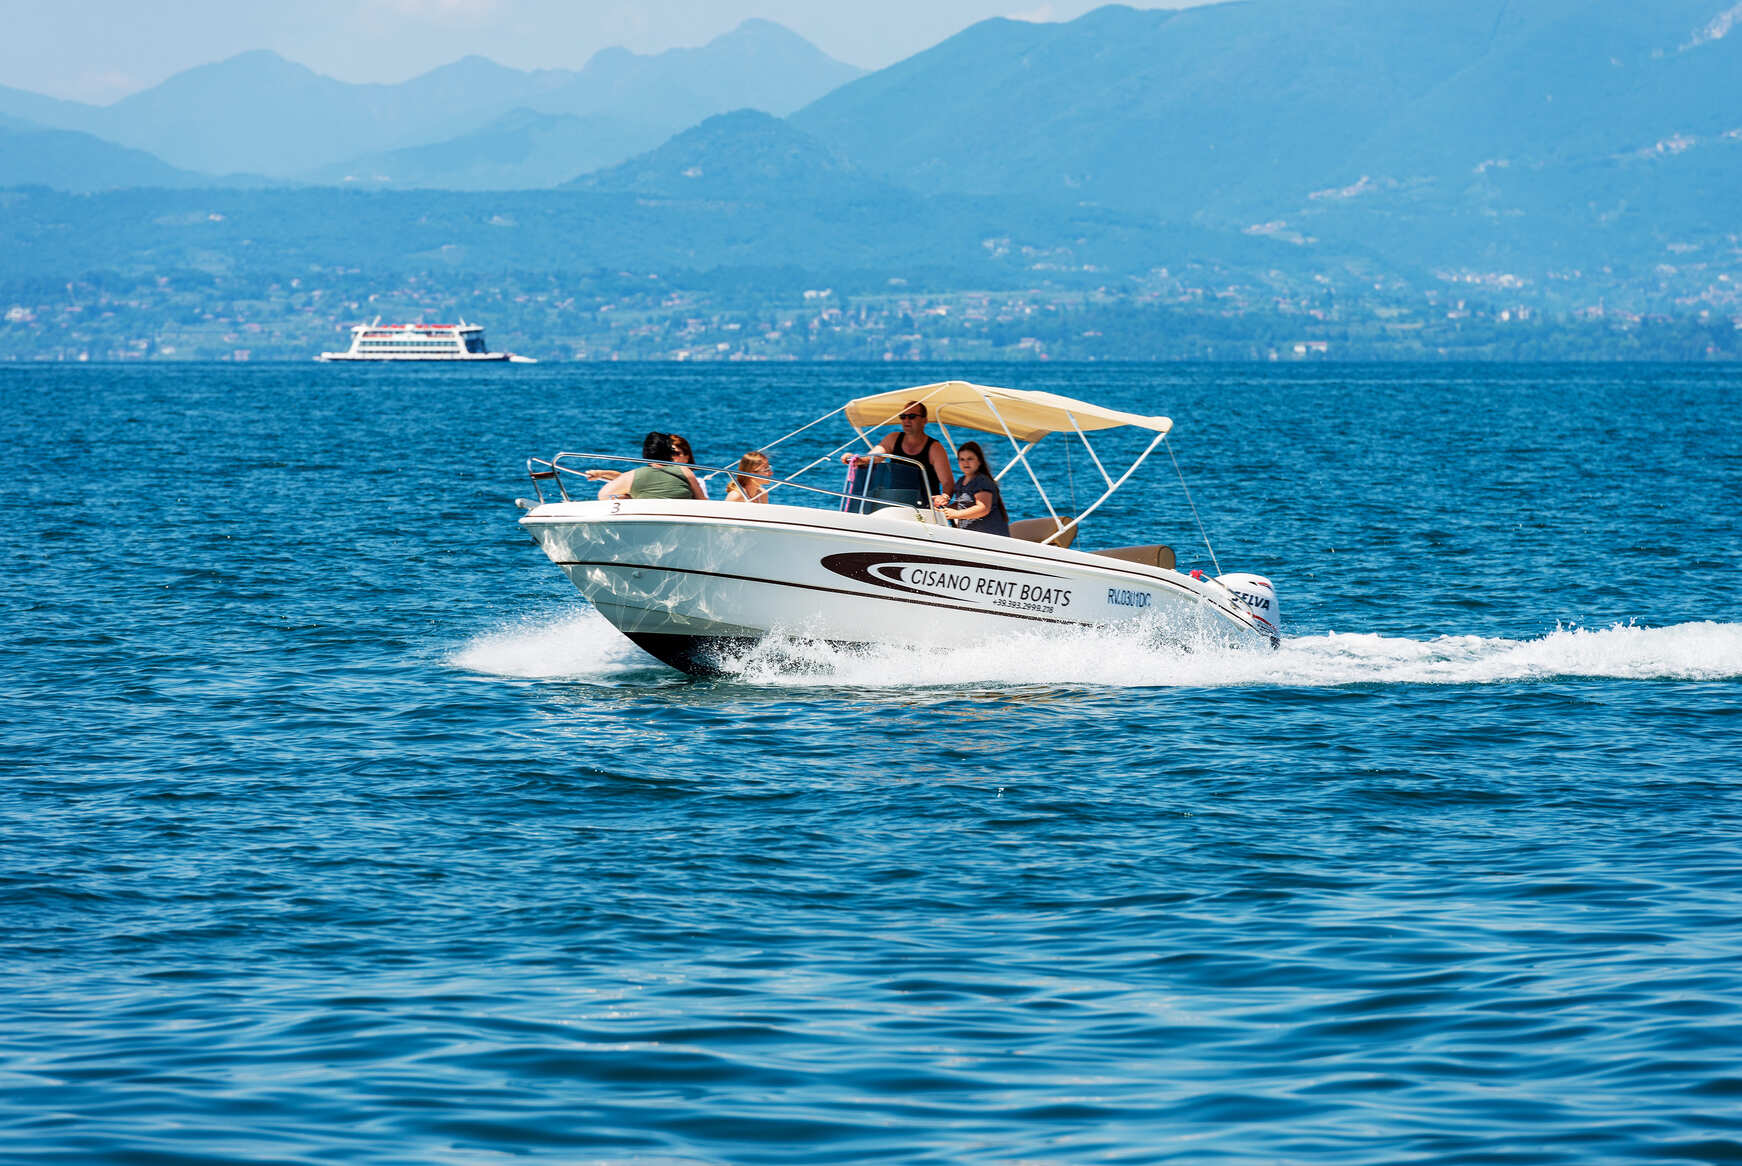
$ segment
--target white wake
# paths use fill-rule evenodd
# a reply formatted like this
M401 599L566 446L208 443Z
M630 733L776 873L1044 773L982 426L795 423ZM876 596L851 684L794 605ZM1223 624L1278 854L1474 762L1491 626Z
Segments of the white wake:
M1624 624L1600 629L1558 627L1535 639L1443 635L1424 639L1340 632L1286 638L1276 652L1199 643L1189 653L1160 645L1141 631L1105 629L1014 636L961 648L895 646L848 651L817 642L773 636L730 665L731 681L760 685L874 688L992 686L1220 687L1235 686L1461 685L1591 678L1650 680L1721 680L1742 678L1742 624L1703 622L1656 628ZM675 675L620 636L598 613L588 609L562 619L515 624L474 639L450 656L453 665L480 673L525 678L556 678L608 683Z
M590 607L578 613L555 619L519 621L472 639L448 657L451 665L474 672L515 678L596 680L601 682L665 667L634 645Z

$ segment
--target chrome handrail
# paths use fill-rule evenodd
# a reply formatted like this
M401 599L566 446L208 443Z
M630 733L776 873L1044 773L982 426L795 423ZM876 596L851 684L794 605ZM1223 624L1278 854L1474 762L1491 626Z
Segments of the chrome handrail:
M667 460L639 458L579 451L560 451L549 459L527 458L526 466L541 505L546 503L542 483L553 480L563 501L577 501L566 488L565 474L578 476L585 480L586 468L562 464L563 459L582 459L623 464L638 467L645 465L673 466L686 464ZM768 484L768 492L784 486L838 500L896 506L902 505L863 494L840 491L794 481L790 478L779 478L731 468L688 463L690 471L707 475L724 474L730 477L743 476ZM913 458L879 451L876 456L913 465L921 471L921 480L926 481L929 467ZM925 507L909 507L916 510L930 510L936 523L944 522L934 499L928 495ZM872 460L870 454L856 455L862 460Z

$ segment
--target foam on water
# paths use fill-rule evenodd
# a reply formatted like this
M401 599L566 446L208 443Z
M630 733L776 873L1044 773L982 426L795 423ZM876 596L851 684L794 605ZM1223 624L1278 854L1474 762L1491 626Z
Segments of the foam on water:
M470 640L448 658L455 667L486 674L531 679L561 678L595 680L609 679L659 666L590 607L579 612L552 620L523 619Z
M1539 638L1521 640L1449 634L1426 639L1341 632L1287 638L1276 652L1233 647L1201 636L1184 652L1146 626L1016 635L970 646L946 649L895 645L853 650L803 638L773 635L727 666L734 681L759 685L838 687L941 687L968 684L1148 687L1451 685L1594 678L1649 680L1721 680L1742 677L1742 624L1703 622L1656 628L1622 624L1602 629L1558 627ZM662 669L590 609L555 621L518 623L472 640L450 659L458 667L502 676L610 681Z

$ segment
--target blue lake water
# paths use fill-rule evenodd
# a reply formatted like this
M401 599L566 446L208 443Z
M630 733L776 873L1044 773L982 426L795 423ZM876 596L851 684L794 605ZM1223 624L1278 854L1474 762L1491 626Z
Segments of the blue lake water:
M0 367L5 453L0 725L0 1160L43 1162L1054 1162L1552 1163L1742 1161L1742 370L1715 367L601 366L361 370L314 366ZM515 525L526 456L573 448L632 453L651 427L685 432L704 462L724 463L860 393L952 377L1055 391L1177 420L1172 444L1215 552L1213 561L1165 457L1084 532L1084 545L1171 541L1184 565L1255 570L1276 580L1289 639L1278 653L1166 655L1114 634L851 656L787 643L720 680L689 682L619 639ZM826 425L775 450L783 472L847 435ZM1093 469L1059 448L1047 467L1086 497Z

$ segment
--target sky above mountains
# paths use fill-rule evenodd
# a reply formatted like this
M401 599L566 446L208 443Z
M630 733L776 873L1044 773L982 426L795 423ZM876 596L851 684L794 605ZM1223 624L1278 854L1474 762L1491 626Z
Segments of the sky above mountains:
M102 105L157 84L180 71L255 49L268 49L329 76L352 82L398 82L472 53L515 68L580 68L595 51L619 45L641 53L704 43L750 18L765 18L790 28L839 60L868 69L884 67L991 16L1068 21L1097 6L1104 0L880 0L876 3L818 4L813 0L421 0L177 0L169 4L141 4L134 0L61 0L54 4L4 0L6 35L0 42L0 85ZM1128 0L1136 8L1189 7L1205 0Z

